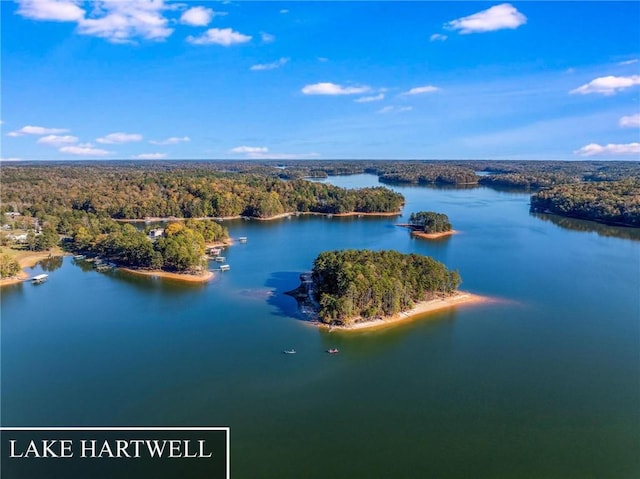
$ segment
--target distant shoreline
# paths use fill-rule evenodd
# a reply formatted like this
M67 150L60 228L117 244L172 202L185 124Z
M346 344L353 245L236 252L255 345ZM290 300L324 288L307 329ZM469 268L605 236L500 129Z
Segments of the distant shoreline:
M209 281L214 277L214 273L211 271L206 271L205 273L201 274L174 273L161 270L143 270L121 267L120 270L131 274L156 278L160 278L180 281L190 283L205 283Z
M319 321L313 321L316 326L332 330L345 331L349 332L366 330L379 329L409 322L425 314L444 310L462 305L468 305L488 303L492 300L488 297L460 291L450 296L421 302L418 303L410 310L398 313L394 315L365 321L357 322L349 326L342 326L328 325Z
M132 223L147 222L151 223L156 222L181 221L185 221L190 219L199 221L204 220L225 221L237 219L245 219L261 221L269 221L288 217L305 215L346 217L355 216L398 216L402 214L401 211L396 211L392 212L358 212L336 213L308 212L288 212L275 215L268 217L255 217L238 215L221 217L198 217L190 218L168 217L148 217L141 219L114 219L115 221Z

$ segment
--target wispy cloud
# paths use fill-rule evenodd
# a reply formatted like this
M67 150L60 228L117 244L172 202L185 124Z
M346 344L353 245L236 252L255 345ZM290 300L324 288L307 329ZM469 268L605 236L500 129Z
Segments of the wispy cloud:
M270 152L268 147L241 146L230 149L229 152L235 154L244 154L247 159L279 159L283 160L288 159L301 159L318 157L318 153L280 153Z
M124 143L141 141L143 139L142 135L138 134L132 134L120 132L116 132L107 135L96 139L97 142L103 144L120 144Z
M187 136L183 136L185 137L170 137L164 140L149 140L149 143L156 145L172 145L191 141L191 139Z
M435 33L430 36L430 42L441 41L445 41L448 37L448 36L443 34L437 33Z
M9 157L7 158L0 158L0 162L10 162L23 161L22 158L16 157Z
M616 76L609 76L596 78L588 83L574 89L569 92L571 94L585 94L597 93L609 96L636 85L640 85L640 75L626 76L628 77Z
M190 35L186 39L187 42L196 45L208 45L215 44L224 46L228 46L250 42L252 37L233 30L230 28L221 29L215 28L210 28L205 33L200 36L196 37Z
M404 95L416 95L429 93L433 93L441 90L440 88L432 85L424 85L426 86L415 87L401 94Z
M6 136L15 137L26 135L44 135L65 133L69 131L68 129L60 128L48 128L39 126L35 126L27 125L15 131L9 132Z
M456 31L462 34L480 33L494 31L504 29L515 29L526 23L527 18L509 3L499 4L488 9L468 16L453 20L445 24L445 28Z
M281 14L285 14L289 13L289 10L288 9L282 9L279 11Z
M581 156L614 155L640 155L640 143L619 144L613 144L601 145L593 143L574 151L574 154Z
M623 127L624 128L640 128L640 114L632 114L634 115L625 116L621 117L619 121L619 126Z
M271 70L276 69L286 64L290 59L283 57L276 61L270 63L262 64L257 64L250 67L250 70L255 71L260 71Z
M407 112L413 110L413 106L393 106L389 105L384 107L376 112L380 114L395 113Z
M133 155L132 158L134 159L149 160L160 159L164 159L168 156L167 155L166 153L142 153L144 154Z
M379 101L383 100L385 98L385 94L383 93L378 93L380 94L369 96L361 97L354 100L356 102L361 103L365 103Z
M367 86L344 86L328 82L322 82L304 86L301 91L306 95L349 95L360 94L369 92L371 88Z
M275 35L265 32L261 32L260 35L261 35L261 39L263 43L270 43L274 42L276 38Z
M219 16L226 15L226 13L216 12L212 9L200 6L196 6L188 9L183 12L180 18L180 23L192 26L207 26L215 16Z
M93 147L93 145L89 143L77 145L69 146L60 147L59 151L63 153L67 153L80 156L105 156L111 154L112 152L102 149Z
M625 65L629 65L637 63L640 60L636 59L629 59L631 60L622 61L617 64L622 66Z
M78 137L70 135L66 135L62 136L58 135L48 135L42 137L38 139L37 143L55 147L77 143L79 141Z

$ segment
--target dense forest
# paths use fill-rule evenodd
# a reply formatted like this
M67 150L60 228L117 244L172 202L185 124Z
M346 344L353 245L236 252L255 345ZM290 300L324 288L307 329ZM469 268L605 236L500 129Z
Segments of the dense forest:
M429 234L447 232L452 230L452 226L447 215L445 214L434 212L427 212L421 211L416 213L411 213L409 220L409 222L413 230Z
M45 214L55 215L72 210L98 214L121 219L141 219L145 217L175 217L186 218L243 216L265 218L287 212L302 212L335 213L358 212L366 213L399 211L404 201L403 196L383 187L349 190L322 183L300 180L284 181L274 174L218 172L212 165L185 164L168 164L155 167L144 165L121 165L110 163L95 165L63 165L3 167L1 171L3 209L36 216Z
M439 295L451 295L459 285L461 281L459 274L448 270L443 264L429 257L413 254L404 254L394 251L344 250L320 253L313 263L312 278L316 300L320 304L319 317L324 323L348 325L354 322L393 314L411 309L415 302L431 299Z
M568 185L562 185L540 191L531 197L531 211L541 213L552 213L576 218L592 220L610 224L640 227L640 178L617 181L584 183Z

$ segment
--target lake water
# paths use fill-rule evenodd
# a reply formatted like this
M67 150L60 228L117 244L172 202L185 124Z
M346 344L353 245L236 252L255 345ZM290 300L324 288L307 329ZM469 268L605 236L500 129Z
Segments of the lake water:
M227 223L232 237L247 236L249 242L228 247L225 255L232 269L205 285L189 285L114 272L100 273L79 266L68 256L43 285L22 284L2 289L1 324L2 422L3 426L231 426L232 478L640 478L640 238L638 231L528 213L529 194L501 192L486 188L464 189L396 187L407 199L403 218L344 218L300 217L269 222L235 221ZM346 248L392 249L432 256L462 274L462 289L494 298L494 303L448 310L390 329L346 334L320 330L302 321L294 300L282 293L298 286L298 277L321 251ZM460 234L436 241L414 240L405 229L394 226L419 209L446 213ZM357 175L328 179L339 186L356 187L379 184L373 175ZM340 355L325 354L329 347L340 348ZM298 355L281 354L294 347Z

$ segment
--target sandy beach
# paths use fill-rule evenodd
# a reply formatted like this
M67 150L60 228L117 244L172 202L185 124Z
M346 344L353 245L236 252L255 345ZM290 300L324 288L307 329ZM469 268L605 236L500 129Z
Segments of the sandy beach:
M460 291L453 295L445 298L421 302L416 304L411 310L387 317L355 323L350 326L331 326L318 322L318 326L340 331L358 331L382 328L408 322L428 313L439 311L460 306L476 305L491 302L490 298L466 292Z
M454 230L450 230L450 231L435 233L428 233L413 231L411 233L413 236L426 239L436 239L453 235L458 234L459 234L459 231Z
M175 273L159 270L139 270L127 268L118 268L121 270L132 274L156 278L160 278L192 283L205 283L209 281L213 278L214 274L211 270L199 275L193 274Z
M40 261L48 258L51 256L61 256L65 254L59 248L55 248L49 251L40 251L36 252L32 251L18 251L12 250L11 254L16 260L22 269L16 276L0 279L0 287L3 286L20 283L30 276L24 269L33 267ZM2 250L7 252L7 249Z

